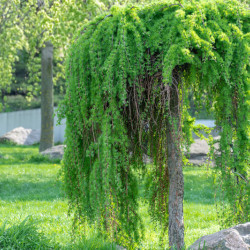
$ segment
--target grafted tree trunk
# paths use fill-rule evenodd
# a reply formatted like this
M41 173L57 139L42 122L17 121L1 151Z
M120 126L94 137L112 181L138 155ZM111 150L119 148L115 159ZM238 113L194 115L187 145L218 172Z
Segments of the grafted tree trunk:
M44 48L42 48L42 55L41 62L42 66L41 85L41 132L40 145L39 152L43 151L53 146L54 142L53 134L54 124L54 119L53 115L54 111L53 92L53 46L50 42L46 42Z
M167 134L168 162L169 178L169 201L168 205L169 213L169 229L168 233L169 237L169 246L172 248L182 249L184 246L184 232L183 209L184 185L184 181L182 167L182 162L180 144L180 129L179 103L178 86L181 80L177 70L173 70L173 84L169 87L170 99L169 108L170 114L168 127Z

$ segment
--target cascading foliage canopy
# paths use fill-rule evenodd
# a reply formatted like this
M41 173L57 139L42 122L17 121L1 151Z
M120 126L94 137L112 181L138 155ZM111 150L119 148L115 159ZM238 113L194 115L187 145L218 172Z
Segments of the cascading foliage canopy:
M208 109L214 108L217 125L220 129L219 154L215 155L218 171L216 180L220 187L228 204L227 218L231 218L230 223L249 221L248 208L249 187L247 174L249 161L249 88L248 80L249 58L249 12L246 6L234 0L213 0L209 1L159 2L144 6L113 7L110 13L96 18L81 29L75 38L68 53L67 68L67 93L61 109L61 116L67 118L66 139L66 148L63 163L64 180L71 207L77 217L82 218L91 223L97 223L101 231L106 233L113 239L124 242L136 241L140 235L141 221L138 214L138 172L142 169L146 170L148 182L147 198L151 207L150 214L165 227L168 220L168 199L169 179L168 170L166 132L169 126L173 127L179 137L175 142L183 145L188 143L193 123L188 114L188 100L187 95L191 93L194 99L199 103L205 103ZM169 88L177 88L178 122L171 110ZM142 159L146 153L155 161L152 168L148 172Z

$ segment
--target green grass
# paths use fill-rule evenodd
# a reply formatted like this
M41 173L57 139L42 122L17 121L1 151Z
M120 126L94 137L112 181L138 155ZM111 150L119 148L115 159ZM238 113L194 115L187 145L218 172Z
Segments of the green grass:
M48 239L40 232L38 232L35 221L32 221L32 218L28 217L20 223L19 224L15 224L7 228L5 222L0 228L0 248L3 249L54 249L58 247L55 244L51 243L49 239Z
M52 162L38 154L38 146L26 146L0 145L0 232L6 222L5 228L9 228L14 225L21 225L28 215L34 223L40 236L55 247L57 246L61 249L115 249L114 246L97 236L96 228L87 226L82 241L77 237L72 239L72 217L68 216L68 204L63 192L62 185L59 175L60 163L57 161ZM216 210L213 197L214 191L211 173L204 167L184 167L185 186L184 207L185 241L186 246L190 245L201 236L215 232L219 230L219 226L216 217ZM141 249L160 249L158 244L159 240L159 227L152 222L147 212L147 205L143 204L140 209L145 225L145 233L143 241L139 244Z

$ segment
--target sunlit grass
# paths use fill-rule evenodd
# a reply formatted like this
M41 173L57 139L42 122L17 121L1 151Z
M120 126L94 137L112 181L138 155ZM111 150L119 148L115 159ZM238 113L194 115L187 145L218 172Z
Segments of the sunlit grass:
M205 167L192 167L184 167L184 214L185 236L185 243L186 247L190 246L193 243L199 238L205 235L214 233L220 229L217 219L216 212L216 208L214 200L214 186L212 174L210 170ZM163 247L159 246L159 241L160 235L159 226L153 223L148 215L147 209L147 205L143 205L140 210L142 216L144 216L145 230L146 228L145 238L142 243L143 249L160 249ZM168 245L168 238L166 234L165 244Z
M184 170L184 214L185 236L185 240L186 246L190 245L199 238L204 235L210 234L215 232L219 230L220 228L217 220L215 203L214 202L214 185L211 171L205 167L202 168L198 167L185 167Z
M84 240L72 239L72 218L68 216L68 205L62 188L62 184L59 176L60 164L58 161L51 162L45 158L40 156L38 152L38 146L30 146L26 147L6 145L0 145L0 227L6 220L10 226L16 223L21 223L27 216L31 216L33 220L37 222L38 229L50 240L61 248L72 249L110 249L114 248L110 244L99 238L97 240L97 233L95 227L87 227ZM219 226L216 217L216 211L213 197L214 193L213 182L211 174L205 167L200 168L196 167L184 167L185 186L184 207L185 241L186 246L190 245L201 236L215 232L219 230ZM147 205L142 202L140 210L145 226L145 231L144 238L140 244L140 249L162 249L159 245L159 227L153 223L148 215Z

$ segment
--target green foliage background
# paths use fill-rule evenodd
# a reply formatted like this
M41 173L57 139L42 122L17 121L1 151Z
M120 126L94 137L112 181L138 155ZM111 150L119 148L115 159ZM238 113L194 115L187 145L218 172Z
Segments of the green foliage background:
M64 60L66 51L75 32L85 23L86 23L95 16L108 10L114 4L125 4L129 1L124 1L104 0L100 1L94 0L87 1L69 0L38 0L9 0L1 0L0 3L0 102L1 100L0 108L8 102L6 95L17 93L24 95L29 102L35 97L40 96L41 60L41 49L44 45L44 41L51 41L54 47L54 82L57 92L62 93L65 88L64 80L65 74ZM20 67L25 63L21 71L27 73L20 78ZM136 2L147 2L142 0ZM8 110L5 107L4 111Z

